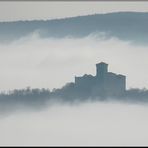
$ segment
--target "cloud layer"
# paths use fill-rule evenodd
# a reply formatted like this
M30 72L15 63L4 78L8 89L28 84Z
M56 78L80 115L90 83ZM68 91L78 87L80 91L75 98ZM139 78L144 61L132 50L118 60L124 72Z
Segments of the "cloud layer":
M137 105L114 103L100 103L95 102L91 103L87 102L82 104L70 106L71 105L54 105L51 107L41 111L35 112L18 112L10 116L4 118L0 118L0 145L16 145L45 145L72 145L70 146L85 145L119 145L123 146L130 145L148 145L147 136L148 138L148 127L147 129L148 120L147 115L148 111L147 106L141 105Z

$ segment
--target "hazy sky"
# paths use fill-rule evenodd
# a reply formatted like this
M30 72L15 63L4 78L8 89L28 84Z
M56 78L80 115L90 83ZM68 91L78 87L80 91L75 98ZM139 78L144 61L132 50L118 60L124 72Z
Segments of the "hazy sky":
M118 11L133 11L148 12L148 2L126 2L128 1L122 2L97 2L93 1L93 2L67 2L44 2L24 2L13 2L7 1L9 2L0 2L0 21L6 21L21 20L40 19L48 19L66 17L73 16L90 14L99 13L104 13Z

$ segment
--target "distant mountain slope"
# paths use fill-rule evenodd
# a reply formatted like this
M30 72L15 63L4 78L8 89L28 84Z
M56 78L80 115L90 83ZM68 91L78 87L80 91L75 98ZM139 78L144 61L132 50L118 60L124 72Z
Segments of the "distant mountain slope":
M85 16L81 16L69 18L52 20L42 21L44 20L25 21L7 22L1 22L0 25L0 40L1 42L6 41L11 41L27 35L35 31L39 32L41 37L56 37L61 38L66 36L83 37L95 32L104 32L106 33L108 37L113 36L117 37L123 40L130 40L136 43L147 43L148 41L148 13L136 12L117 12L119 13L98 14Z

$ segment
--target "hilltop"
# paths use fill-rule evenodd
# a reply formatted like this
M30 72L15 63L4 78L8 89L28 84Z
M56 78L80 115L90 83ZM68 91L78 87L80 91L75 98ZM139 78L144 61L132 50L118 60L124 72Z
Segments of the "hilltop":
M122 40L131 41L135 43L146 44L148 41L148 28L147 30L148 22L148 13L136 12L115 12L117 13L97 14L84 16L80 16L68 18L49 20L38 20L26 21L4 22L0 22L0 40L1 42L12 41L16 40L20 38L28 35L34 32L38 32L41 38L53 37L58 38L62 38L67 36L78 37L84 37L89 35L93 33L104 33L107 38L111 37L112 36L116 37Z

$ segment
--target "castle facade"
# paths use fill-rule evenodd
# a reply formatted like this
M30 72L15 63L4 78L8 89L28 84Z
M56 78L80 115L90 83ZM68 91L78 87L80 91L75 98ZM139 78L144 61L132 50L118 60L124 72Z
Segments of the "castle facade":
M89 96L93 96L108 97L117 96L121 96L125 93L126 89L126 76L120 74L116 74L111 72L108 72L108 64L102 62L97 64L96 65L96 76L89 75L85 74L84 76L80 77L75 77L75 87L77 91L83 95L83 94Z

